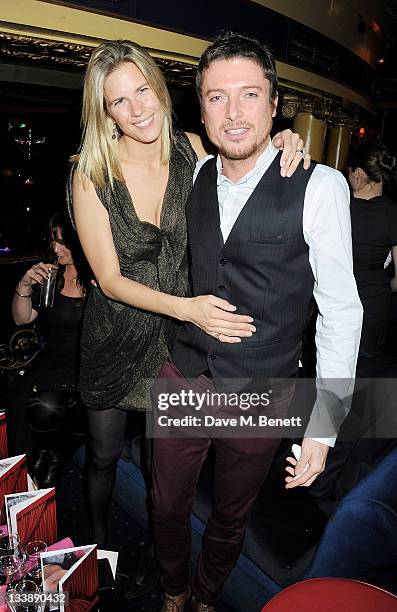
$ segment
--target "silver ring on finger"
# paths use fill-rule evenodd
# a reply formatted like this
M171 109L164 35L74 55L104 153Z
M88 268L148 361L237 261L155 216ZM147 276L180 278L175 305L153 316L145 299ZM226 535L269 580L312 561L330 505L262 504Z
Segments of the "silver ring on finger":
M216 332L213 334L217 341L218 340L219 342L220 333Z
M298 148L296 151L296 152L301 154L303 157L305 154L305 152L303 148Z

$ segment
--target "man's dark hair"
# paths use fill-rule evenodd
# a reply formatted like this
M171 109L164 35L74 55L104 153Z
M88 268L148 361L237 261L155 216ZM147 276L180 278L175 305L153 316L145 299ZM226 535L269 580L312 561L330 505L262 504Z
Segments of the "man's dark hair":
M198 67L196 78L196 90L201 103L202 97L201 93L203 74L213 61L224 60L240 57L250 59L259 65L263 71L270 84L270 100L274 100L277 94L277 75L275 61L273 56L265 44L263 44L254 38L231 32L224 32L217 36L211 45L206 49L201 57Z

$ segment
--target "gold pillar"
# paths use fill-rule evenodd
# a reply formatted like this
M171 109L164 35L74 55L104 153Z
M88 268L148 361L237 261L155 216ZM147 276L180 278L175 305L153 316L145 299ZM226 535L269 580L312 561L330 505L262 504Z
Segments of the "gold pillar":
M351 135L351 131L349 127L343 124L339 124L331 128L328 141L328 146L326 164L339 170L343 170L344 169L349 150Z
M295 115L293 126L293 131L299 133L305 144L306 151L311 155L312 159L318 162L323 162L324 147L327 125L326 121L323 121L314 117L311 113L305 112L300 112Z

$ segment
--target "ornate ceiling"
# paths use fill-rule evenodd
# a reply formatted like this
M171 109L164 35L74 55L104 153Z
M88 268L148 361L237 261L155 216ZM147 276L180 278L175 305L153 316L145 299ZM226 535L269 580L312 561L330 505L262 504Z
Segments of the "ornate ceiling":
M52 40L23 35L0 32L0 60L6 60L27 65L31 65L49 68L57 68L82 74L92 52L92 46ZM168 82L172 84L187 85L192 86L195 78L196 66L171 58L159 57L153 50L149 49L158 64L162 69Z

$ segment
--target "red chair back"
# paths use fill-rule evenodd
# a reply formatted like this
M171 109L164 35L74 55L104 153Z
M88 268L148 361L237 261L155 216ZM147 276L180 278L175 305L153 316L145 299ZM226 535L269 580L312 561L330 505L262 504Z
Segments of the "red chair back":
M319 578L305 581L292 585L278 594L263 608L262 612L341 612L345 609L349 612L397 612L397 597L384 590L369 584L353 580L340 578Z

